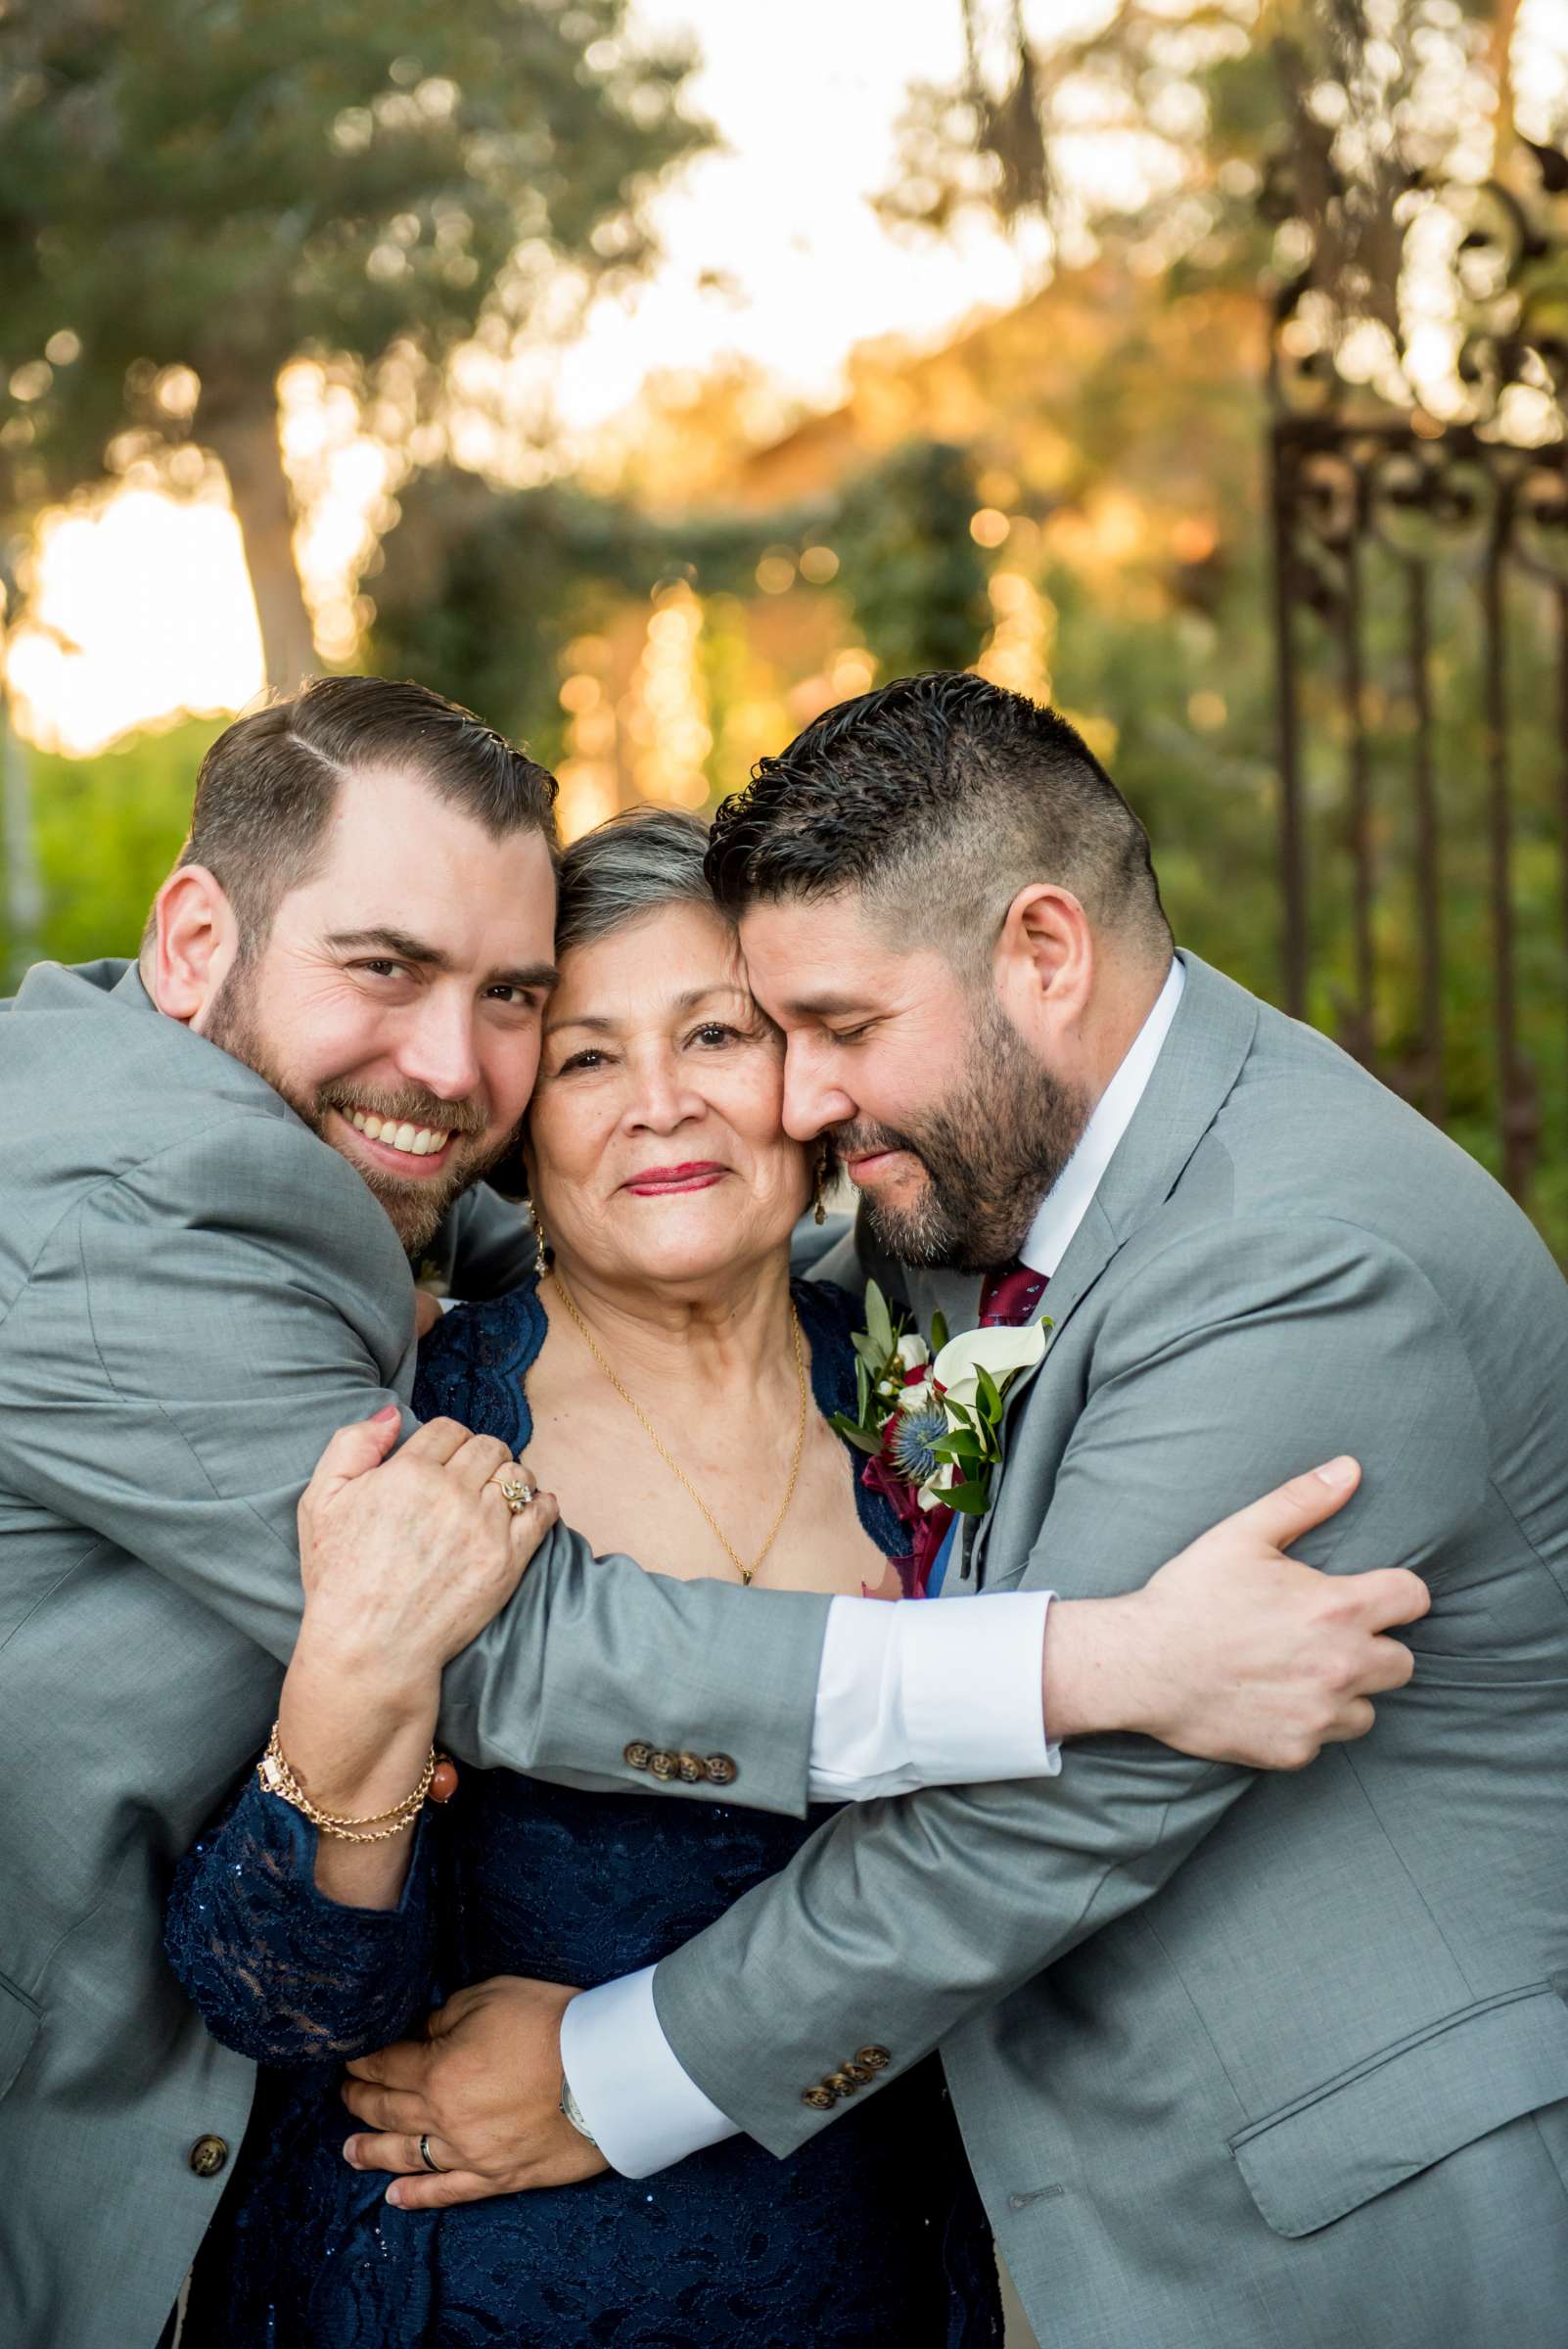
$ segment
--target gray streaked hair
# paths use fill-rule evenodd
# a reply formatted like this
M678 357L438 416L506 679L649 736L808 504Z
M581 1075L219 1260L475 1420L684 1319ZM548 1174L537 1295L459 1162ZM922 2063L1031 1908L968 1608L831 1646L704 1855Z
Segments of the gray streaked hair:
M577 946L594 944L632 922L668 906L692 903L729 919L716 904L704 869L710 831L699 817L679 810L644 806L621 811L575 841L560 860L556 950L559 957Z

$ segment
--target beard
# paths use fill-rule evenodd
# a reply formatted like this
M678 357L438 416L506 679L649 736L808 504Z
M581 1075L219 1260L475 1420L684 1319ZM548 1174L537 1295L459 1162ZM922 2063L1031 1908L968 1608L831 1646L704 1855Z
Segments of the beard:
M455 1200L504 1155L517 1139L516 1131L489 1140L489 1107L482 1095L463 1102L446 1101L415 1085L385 1091L342 1079L306 1088L289 1075L261 1027L252 967L242 958L231 970L210 1006L206 1038L258 1074L329 1147L338 1148L384 1209L411 1261L426 1250ZM357 1111L389 1121L449 1131L449 1163L438 1177L405 1178L362 1162L333 1141L327 1121L333 1111L346 1117Z
M992 1271L1017 1258L1040 1203L1077 1148L1089 1113L1087 1094L1044 1070L989 991L963 1042L964 1077L949 1096L901 1129L862 1122L841 1127L830 1135L831 1152L839 1159L881 1150L907 1152L918 1161L926 1176L918 1197L896 1205L862 1195L874 1235L898 1260L912 1266L952 1268L967 1273Z

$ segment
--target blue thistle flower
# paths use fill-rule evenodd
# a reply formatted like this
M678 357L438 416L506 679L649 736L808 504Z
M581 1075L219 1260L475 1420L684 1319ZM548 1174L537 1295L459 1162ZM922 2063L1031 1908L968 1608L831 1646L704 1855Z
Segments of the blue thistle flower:
M919 1407L899 1414L889 1442L889 1457L899 1476L917 1486L928 1482L944 1464L931 1448L949 1433L946 1412L941 1401L934 1399Z

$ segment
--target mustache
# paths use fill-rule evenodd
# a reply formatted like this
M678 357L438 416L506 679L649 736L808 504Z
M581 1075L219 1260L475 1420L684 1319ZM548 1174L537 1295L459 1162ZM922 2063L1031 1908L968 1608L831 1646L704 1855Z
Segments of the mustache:
M865 1122L852 1122L830 1129L824 1137L830 1159L830 1171L837 1174L845 1160L883 1152L901 1151L920 1159L923 1155L918 1144L900 1129Z
M472 1135L485 1131L491 1124L491 1107L483 1093L464 1101L444 1100L417 1085L391 1090L345 1082L331 1082L319 1088L317 1097L319 1109L377 1116L383 1121L447 1130L453 1134Z

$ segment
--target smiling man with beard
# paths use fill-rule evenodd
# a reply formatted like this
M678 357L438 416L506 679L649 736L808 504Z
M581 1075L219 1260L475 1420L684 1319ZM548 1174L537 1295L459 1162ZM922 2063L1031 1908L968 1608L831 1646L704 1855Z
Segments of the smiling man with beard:
M1052 1187L1072 1157L1087 1121L1089 1105L1083 1087L1058 1079L1038 1064L997 1005L982 995L965 1051L966 1070L944 1100L908 1117L899 1129L856 1117L826 1131L830 1160L861 1189L883 1244L901 1264L983 1272L1016 1253L1020 1203ZM899 1179L912 1166L921 1170L918 1186Z
M290 705L242 722L199 784L191 837L150 922L140 972L157 1005L260 1076L311 1129L353 1164L412 1258L430 1246L449 1210L514 1140L536 1070L539 1010L553 983L553 779L462 713L442 729L435 696L416 735L407 701L421 689L341 679L307 696L308 727ZM432 798L459 812L487 840L495 901L471 889L460 936L450 926L456 860L477 844L431 832ZM432 906L423 936L416 928L421 890ZM409 844L423 837L424 857L410 862ZM278 764L296 768L280 790Z

